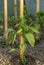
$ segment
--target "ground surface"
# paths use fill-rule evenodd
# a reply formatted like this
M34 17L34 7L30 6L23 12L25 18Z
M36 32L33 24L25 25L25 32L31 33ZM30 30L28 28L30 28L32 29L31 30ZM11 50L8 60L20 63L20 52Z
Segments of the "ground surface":
M2 45L0 48L0 65L21 65L19 58L19 49L12 46L6 46L6 47ZM43 49L42 45L37 45L36 47L32 48L28 45L27 49L25 53L25 55L27 59L27 61L26 65L44 65L44 47ZM12 49L15 49L13 51L9 51ZM40 49L41 47L42 49L43 50ZM43 41L42 40L42 42L43 42ZM39 48L39 46L40 46L40 47Z

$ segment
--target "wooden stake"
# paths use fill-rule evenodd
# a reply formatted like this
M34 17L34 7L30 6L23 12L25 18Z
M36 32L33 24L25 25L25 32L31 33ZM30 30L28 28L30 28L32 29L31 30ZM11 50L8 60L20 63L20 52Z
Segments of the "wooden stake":
M23 15L24 5L24 0L20 0L20 16L23 17L24 13ZM24 40L22 36L22 32L21 34L20 39L20 44L23 44L24 42ZM24 55L22 49L20 49L20 54L21 60Z
M24 0L20 0L20 16L23 17L23 13L24 7Z
M36 0L36 13L40 11L40 0ZM37 18L36 18L38 22L39 20L38 16ZM35 34L38 36L39 38L39 34Z
M39 12L40 8L40 0L36 0L36 12Z
M14 14L16 18L17 16L17 0L14 0Z
M4 0L4 25L5 31L6 31L8 27L7 18L7 0ZM8 39L8 34L6 34L5 36L6 42Z

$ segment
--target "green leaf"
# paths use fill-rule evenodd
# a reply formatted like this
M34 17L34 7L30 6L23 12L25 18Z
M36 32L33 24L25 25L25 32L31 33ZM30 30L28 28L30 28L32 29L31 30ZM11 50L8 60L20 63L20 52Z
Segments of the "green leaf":
M21 48L24 54L25 51L27 46L24 42L23 44L20 44L20 50Z
M15 48L11 48L9 52L12 53L10 52L15 52L17 50Z
M3 21L2 11L1 13L0 11L0 21Z
M3 27L4 26L0 25L0 29L3 29Z
M15 39L16 41L16 36L15 32L13 32L10 37L9 44L12 44L10 43L14 44Z
M14 29L11 28L7 29L4 33L4 35L11 32L14 32Z
M26 37L31 46L33 47L35 43L35 39L33 33L30 32L26 34Z
M32 27L29 27L30 30L38 34L39 34L39 32L36 28Z
M37 30L41 29L40 28L40 24L35 23L35 27L33 27Z
M0 21L4 20L3 19L0 15Z
M16 34L14 34L12 39L12 43L13 45L16 38Z

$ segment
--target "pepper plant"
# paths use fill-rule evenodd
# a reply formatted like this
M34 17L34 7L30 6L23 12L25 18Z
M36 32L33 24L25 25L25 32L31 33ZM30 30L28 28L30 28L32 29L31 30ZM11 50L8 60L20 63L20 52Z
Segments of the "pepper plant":
M39 18L39 23L41 27L44 26L44 12L41 12L41 11L37 13L36 16L37 17Z
M32 47L34 47L35 43L35 38L34 33L39 34L39 31L35 28L36 27L32 25L33 21L30 17L28 21L27 22L27 18L26 20L24 16L23 18L21 17L17 17L17 19L15 18L12 19L15 21L14 24L15 22L14 27L16 27L16 28L15 30L12 26L11 28L9 27L7 31L4 33L8 33L9 35L9 41L8 39L9 43L10 44L14 44L14 43L16 40L16 36L20 34L21 32L22 34L22 35L24 39L24 44L20 44L20 48L22 49L23 53L25 52L27 44L25 41L27 40ZM22 59L23 64L26 64L23 62L26 62L26 60L24 56ZM12 20L12 22L13 22L13 21Z
M24 54L25 51L27 46L26 39L32 47L34 47L36 38L34 37L37 37L33 34L37 34L40 35L40 30L41 24L38 22L41 21L41 20L36 19L38 15L38 13L34 19L32 18L25 12L24 17L20 17L19 15L16 19L14 16L10 18L9 19L9 27L7 31L6 30L5 34L8 33L9 35L9 41L8 39L9 43L10 44L14 44L14 43L17 39L16 38L17 34L18 36L21 32L24 39L24 44L20 44L20 48L21 48ZM22 58L23 65L24 63L25 65L26 60L24 55ZM27 10L26 9L26 11L27 11Z

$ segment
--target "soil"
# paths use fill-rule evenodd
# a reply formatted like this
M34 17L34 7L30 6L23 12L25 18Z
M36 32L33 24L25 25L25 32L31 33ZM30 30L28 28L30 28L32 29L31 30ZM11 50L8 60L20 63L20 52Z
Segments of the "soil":
M21 62L19 57L19 49L18 48L14 48L15 50L14 52L10 52L11 49L13 49L13 48L11 48L11 46L4 47L4 46L0 47L0 65L24 65ZM27 61L25 65L36 65L35 59L30 56L26 56L26 60ZM17 50L17 51L16 51Z

